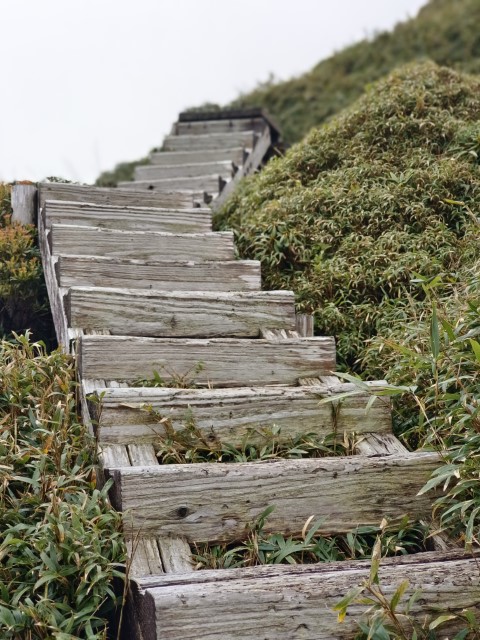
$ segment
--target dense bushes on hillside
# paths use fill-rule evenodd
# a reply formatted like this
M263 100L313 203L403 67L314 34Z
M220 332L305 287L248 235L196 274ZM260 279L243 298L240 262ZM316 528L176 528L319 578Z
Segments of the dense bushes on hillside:
M242 257L261 259L265 287L295 289L300 310L315 311L317 333L337 336L340 362L352 366L364 355L365 341L392 326L392 316L406 323L412 316L412 301L422 302L423 292L410 282L418 274L429 279L444 273L447 280L456 281L459 269L472 261L479 249L479 232L475 216L480 200L480 121L480 80L428 63L404 67L378 83L351 108L305 138L282 158L272 160L262 172L245 180L217 217L217 228L233 228Z
M4 640L32 640L88 638L94 640L105 638L108 620L116 604L111 580L122 575L119 563L124 561L124 549L120 532L120 516L109 507L106 492L95 487L95 443L76 417L76 393L72 359L59 351L47 355L40 344L29 344L28 334L14 342L0 342L0 423L2 427L0 435L0 637Z
M480 73L480 2L476 0L431 0L416 17L398 25L393 31L382 33L346 48L317 64L311 71L289 81L263 85L248 94L241 96L229 106L241 107L258 106L266 108L279 124L284 138L289 142L298 141L313 127L318 125L350 104L363 93L368 84L381 78L398 66L416 59L429 58L441 65L449 66L470 73Z
M22 333L29 329L37 340L43 340L51 346L55 342L53 326L38 248L36 242L36 228L11 223L10 185L0 183L0 338L7 338L12 331Z

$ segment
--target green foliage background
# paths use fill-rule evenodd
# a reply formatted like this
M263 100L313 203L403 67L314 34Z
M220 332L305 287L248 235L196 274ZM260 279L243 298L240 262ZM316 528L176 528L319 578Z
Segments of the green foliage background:
M284 158L273 159L262 172L245 180L216 217L217 228L233 228L241 257L261 260L264 285L267 289L286 288L296 291L299 309L316 312L316 333L337 336L339 365L357 368L365 353L365 341L390 328L395 322L412 320L412 301L422 301L424 292L411 282L418 273L429 279L440 274L453 281L461 277L462 269L471 263L479 249L479 234L475 216L480 200L480 79L428 63L406 66L374 85L358 102L289 150ZM383 364L370 361L369 374L383 377Z

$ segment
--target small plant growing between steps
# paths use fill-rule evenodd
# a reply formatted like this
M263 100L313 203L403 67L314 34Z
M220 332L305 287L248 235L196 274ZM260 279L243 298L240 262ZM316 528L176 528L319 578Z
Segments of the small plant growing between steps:
M160 464L215 463L235 463L277 459L312 458L352 454L354 449L354 440L345 435L341 442L334 433L324 438L312 433L301 434L295 437L286 438L282 436L281 429L275 425L268 427L247 430L240 446L220 441L213 431L206 432L197 428L193 419L187 421L184 429L175 430L168 418L162 418L165 435L159 435L155 447Z
M373 548L371 566L369 576L359 585L354 586L334 608L338 613L338 621L342 624L351 605L360 605L366 608L362 620L358 621L359 632L354 640L434 640L438 637L446 638L444 629L440 637L436 632L453 621L461 624L463 627L451 640L480 639L479 623L471 610L465 610L460 613L445 611L431 617L422 616L422 623L412 615L413 606L421 597L421 589L416 590L407 595L410 585L408 580L402 581L390 597L382 587L378 574L382 555L382 539L379 535Z
M250 527L247 538L239 544L224 544L218 545L198 544L193 547L193 557L197 564L196 569L236 568L272 564L309 564L370 558L376 541L379 541L381 555L386 556L415 553L426 550L428 531L424 525L417 523L410 523L406 517L399 526L389 527L386 522L382 522L381 535L377 536L380 528L371 526L360 527L344 535L330 536L319 535L318 531L324 519L315 520L313 515L307 520L300 537L286 536L279 533L267 534L264 530L266 522L275 507L270 505Z
M181 388L185 389L190 388L196 388L195 380L195 376L201 372L204 368L204 362L198 362L189 370L182 374L179 373L167 367L162 367L162 371L165 373L163 377L158 370L154 370L152 378L142 378L136 379L131 386L138 387L165 388Z

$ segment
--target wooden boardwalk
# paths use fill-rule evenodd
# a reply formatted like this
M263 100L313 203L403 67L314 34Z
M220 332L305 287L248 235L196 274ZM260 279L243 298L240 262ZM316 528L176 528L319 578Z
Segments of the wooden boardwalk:
M114 189L51 183L38 186L38 227L44 270L59 343L77 356L84 419L98 435L104 476L113 479L111 501L123 513L130 557L130 594L125 638L140 640L354 638L358 608L353 608L341 626L331 608L351 587L369 574L366 561L297 566L268 566L245 569L195 571L190 545L205 542L235 542L242 539L248 526L270 505L276 505L265 530L298 535L311 514L322 518L321 533L344 533L359 525L378 525L383 518L428 520L431 498L417 494L440 461L436 453L409 453L392 434L389 404L377 403L366 413L367 394L319 405L321 397L340 398L353 387L336 379L334 338L305 335L305 323L296 317L292 291L261 292L259 263L236 260L232 233L211 232L211 206L218 206L242 177L261 167L278 139L278 130L259 113L212 115L182 115L165 141L163 152L152 154L151 165L137 168L136 180ZM165 415L174 429L181 429L188 416L205 435L238 444L252 427L279 425L285 438L309 432L357 435L355 456L231 464L159 465L155 441L164 431ZM437 607L477 606L480 586L475 561L446 549L384 561L381 571L382 584L389 593L405 578L423 592L414 612L421 616ZM195 370L195 388L154 388L135 383L159 373L166 382L187 377Z

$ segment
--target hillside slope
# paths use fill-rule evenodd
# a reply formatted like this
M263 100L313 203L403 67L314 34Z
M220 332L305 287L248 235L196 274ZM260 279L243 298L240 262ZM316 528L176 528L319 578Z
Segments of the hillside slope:
M311 129L350 104L363 93L366 85L384 76L399 65L421 58L429 58L441 65L448 66L471 73L480 73L480 0L431 0L414 18L398 25L393 31L380 34L370 40L365 40L343 50L322 61L306 74L288 81L255 90L236 99L231 106L262 106L278 121L286 142L297 142Z
M430 279L440 274L453 282L460 267L469 265L479 249L479 224L473 214L480 206L480 79L426 63L406 65L372 87L363 98L289 150L284 158L273 159L262 172L245 180L217 217L217 228L234 228L241 257L260 259L266 288L294 288L301 309L315 311L317 332L337 336L339 357L350 366L364 354L365 341L392 324L392 312L398 321L408 320L410 300L422 299L422 290L410 282L418 274Z

